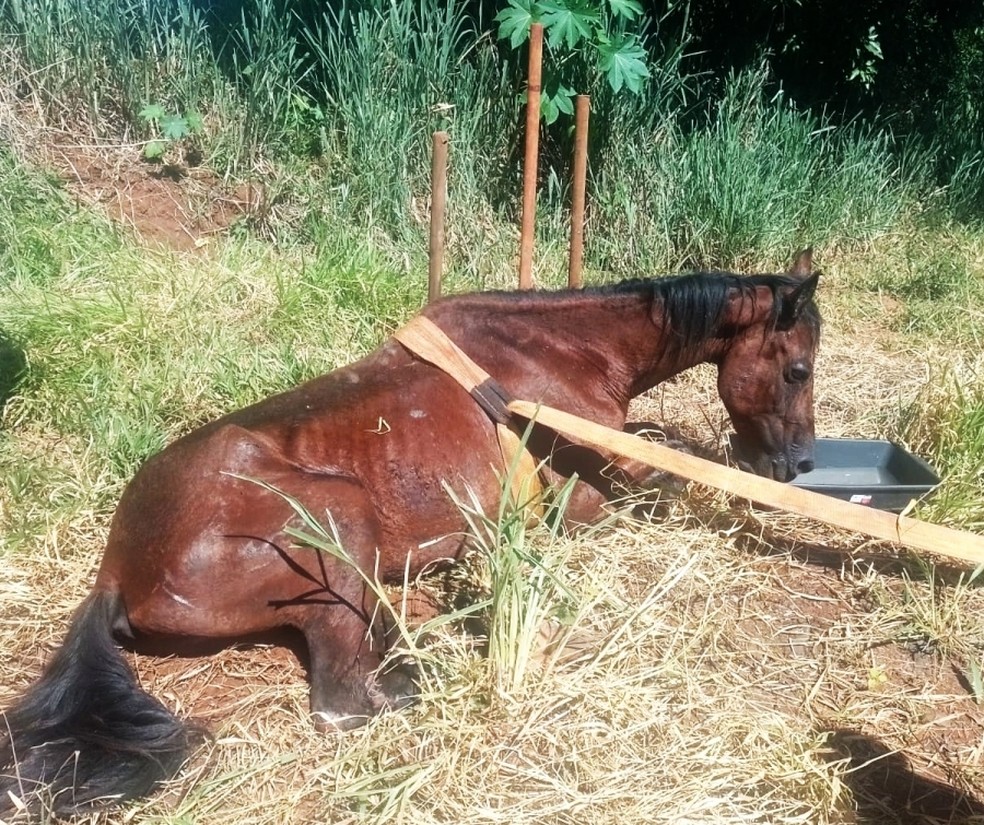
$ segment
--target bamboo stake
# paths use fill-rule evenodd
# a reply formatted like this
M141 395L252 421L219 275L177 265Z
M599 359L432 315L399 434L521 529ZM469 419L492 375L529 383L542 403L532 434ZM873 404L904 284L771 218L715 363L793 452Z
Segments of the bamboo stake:
M442 273L445 238L445 217L447 193L447 164L449 137L446 131L435 131L432 138L431 201L429 256L428 302L435 300L442 294Z
M574 174L571 213L571 222L568 283L571 288L580 288L582 284L583 240L586 184L588 133L590 106L590 96L579 94L576 98L575 119L575 146L573 176Z
M519 289L532 289L532 266L536 203L536 194L541 91L543 26L539 23L532 23L530 31L528 72L525 154L519 276Z

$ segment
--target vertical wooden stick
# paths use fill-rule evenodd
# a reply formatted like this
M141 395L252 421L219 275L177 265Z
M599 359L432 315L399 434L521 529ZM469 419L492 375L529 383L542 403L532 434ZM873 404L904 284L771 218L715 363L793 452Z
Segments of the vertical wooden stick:
M534 237L540 108L543 26L539 23L532 23L530 31L526 128L526 143L525 150L519 280L519 289L528 289L532 287L532 265Z
M575 132L574 173L571 213L570 247L569 252L569 287L580 288L582 283L583 239L586 184L588 133L590 106L590 96L579 94L576 98L575 119Z
M429 257L428 302L432 301L440 297L442 286L442 274L445 234L445 217L447 193L447 164L449 137L446 131L435 131L432 137L431 202Z

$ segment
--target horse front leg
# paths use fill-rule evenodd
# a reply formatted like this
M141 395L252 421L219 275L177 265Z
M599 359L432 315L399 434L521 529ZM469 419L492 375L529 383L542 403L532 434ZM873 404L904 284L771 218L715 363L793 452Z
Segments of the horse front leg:
M665 499L679 494L685 484L685 480L636 459L601 452L557 438L554 444L547 476L548 482L556 486L572 476L578 477L565 512L565 521L573 526L595 523L621 505L631 504L639 514L649 513L654 505ZM624 425L623 430L631 434L660 441L667 446L687 452L692 452L682 441L663 438L662 430L654 424L631 422Z
M614 489L626 496L637 496L641 494L653 493L675 496L682 492L687 480L640 460L617 456L610 462L607 473L612 479ZM626 422L622 431L688 454L693 454L693 450L684 442L678 439L668 437L665 431L657 425L650 422Z

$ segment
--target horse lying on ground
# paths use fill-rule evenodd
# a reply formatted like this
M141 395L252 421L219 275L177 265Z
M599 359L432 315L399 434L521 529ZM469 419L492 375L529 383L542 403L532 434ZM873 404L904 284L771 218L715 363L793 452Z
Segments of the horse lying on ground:
M492 419L453 379L390 338L368 357L187 434L145 463L122 494L93 590L76 612L65 640L33 687L4 716L5 741L0 742L0 814L12 804L8 791L33 811L80 812L145 794L179 769L198 733L138 686L115 640L234 639L285 626L301 631L309 649L310 708L321 726L351 728L383 709L406 705L416 694L412 678L399 668L380 673L385 641L372 625L377 603L356 569L326 554L294 546L284 529L297 517L286 499L246 479L257 479L295 498L313 513L330 512L345 550L363 571L377 571L382 582L399 582L442 560L454 560L464 548L464 520L444 486L494 512L502 493L503 460ZM813 366L821 322L812 298L818 281L807 250L787 275L695 274L559 292L503 292L449 297L424 308L423 313L515 397L541 402L614 428L624 427L630 400L680 371L706 361L718 365L718 389L738 436L740 463L759 474L786 481L813 467ZM599 519L611 494L610 458L534 425L527 445L550 485L578 475L565 518L577 524ZM625 460L614 461L623 477L643 483L653 469Z

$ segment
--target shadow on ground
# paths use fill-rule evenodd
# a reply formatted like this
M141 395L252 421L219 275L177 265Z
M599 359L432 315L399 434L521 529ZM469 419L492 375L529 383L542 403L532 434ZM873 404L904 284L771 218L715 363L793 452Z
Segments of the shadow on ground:
M965 792L944 782L921 774L914 770L905 756L892 750L876 738L848 729L836 729L829 732L828 757L831 762L846 762L846 767L841 778L850 788L854 803L853 817L847 820L860 825L984 825L984 803Z
M2 414L5 405L14 394L27 369L26 355L22 349L0 329L0 414Z

